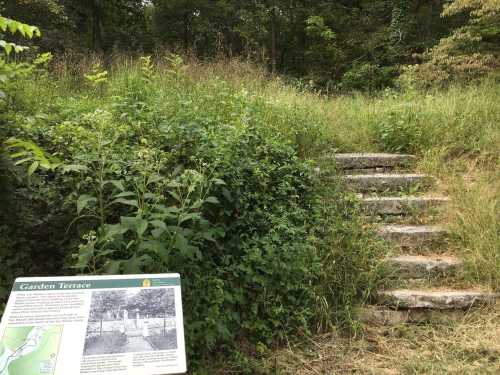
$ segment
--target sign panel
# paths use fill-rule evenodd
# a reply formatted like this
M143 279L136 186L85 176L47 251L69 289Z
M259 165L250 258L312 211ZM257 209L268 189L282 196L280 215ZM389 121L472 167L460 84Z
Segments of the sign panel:
M177 374L186 372L186 363L180 281L179 274L152 274L146 275L94 276L39 278L17 278L0 324L0 375L76 375L80 374L117 375L150 375Z

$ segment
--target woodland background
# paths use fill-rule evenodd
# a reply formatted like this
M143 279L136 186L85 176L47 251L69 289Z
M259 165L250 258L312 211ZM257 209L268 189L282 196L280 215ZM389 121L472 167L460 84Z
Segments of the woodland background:
M5 0L0 10L5 16L38 26L44 31L43 39L35 41L41 50L60 53L85 54L92 51L109 56L115 53L148 54L166 50L203 59L230 56L266 65L271 72L284 74L291 79L299 79L301 84L331 92L341 90L375 90L393 85L403 66L419 64L417 78L435 84L447 82L455 78L470 79L482 74L498 64L499 45L498 0L316 0L111 0L107 1L89 0Z

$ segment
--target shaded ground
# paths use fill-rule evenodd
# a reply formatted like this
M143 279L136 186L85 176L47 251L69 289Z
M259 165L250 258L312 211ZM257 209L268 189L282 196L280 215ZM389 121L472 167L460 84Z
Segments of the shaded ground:
M154 349L150 344L149 342L145 340L142 336L136 336L132 337L128 337L127 340L126 344L122 347L122 351L125 353L136 352L153 351Z
M86 340L84 351L84 355L114 354L123 352L123 348L126 343L127 337L123 334L112 332L114 333L105 333L101 336L96 337L91 340Z
M157 350L171 350L177 348L177 334L176 330L171 330L164 335L162 334L152 335L147 338L148 342Z

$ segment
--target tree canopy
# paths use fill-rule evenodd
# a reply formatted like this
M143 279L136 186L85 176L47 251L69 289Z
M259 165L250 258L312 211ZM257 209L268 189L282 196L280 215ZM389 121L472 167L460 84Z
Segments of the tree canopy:
M334 1L282 0L153 0L149 1L135 0L84 1L66 0L7 0L0 11L9 17L40 26L45 35L38 44L49 50L91 50L108 54L117 51L142 52L150 53L158 49L163 49L195 55L199 58L210 58L220 54L239 57L267 65L272 72L278 72L306 80L319 87L354 89L375 89L390 85L398 74L401 65L418 63L425 61L441 70L451 62L456 65L455 72L446 71L446 77L474 67L478 73L486 71L498 61L499 19L499 0L350 0Z

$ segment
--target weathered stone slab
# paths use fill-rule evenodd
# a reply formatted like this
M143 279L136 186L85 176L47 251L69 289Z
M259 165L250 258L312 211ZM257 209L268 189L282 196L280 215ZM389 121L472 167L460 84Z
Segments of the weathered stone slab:
M448 309L465 309L472 306L493 304L498 296L494 293L474 290L440 290L434 291L399 289L401 290L383 291L378 293L379 303L399 309L409 309L420 308L441 310Z
M366 306L359 311L358 317L362 322L380 326L387 326L410 323L433 322L439 322L462 319L468 310L456 309L435 310L429 309L418 309L396 310L382 306Z
M405 215L423 211L441 206L449 202L449 198L439 197L375 197L371 198L363 198L363 205L364 209L368 214L377 215Z
M378 229L378 232L380 236L389 241L393 242L402 247L414 248L419 246L432 244L438 242L446 237L447 231L443 228L439 226L433 226L419 225L415 226L407 225L385 225Z
M332 156L323 158L323 160L330 158L333 158L337 167L341 169L357 169L380 168L386 167L390 168L401 167L405 167L411 165L415 160L415 156L411 155L382 153L347 153L343 154L336 154Z
M373 192L396 191L406 190L412 187L418 186L423 188L432 185L432 177L422 174L386 174L382 173L380 174L345 175L343 178L349 188L355 191L362 192Z
M459 259L454 257L434 255L427 256L415 255L403 255L387 259L387 263L393 268L395 269L400 276L410 279L415 279L433 277L437 277L445 275L453 275L464 263Z

